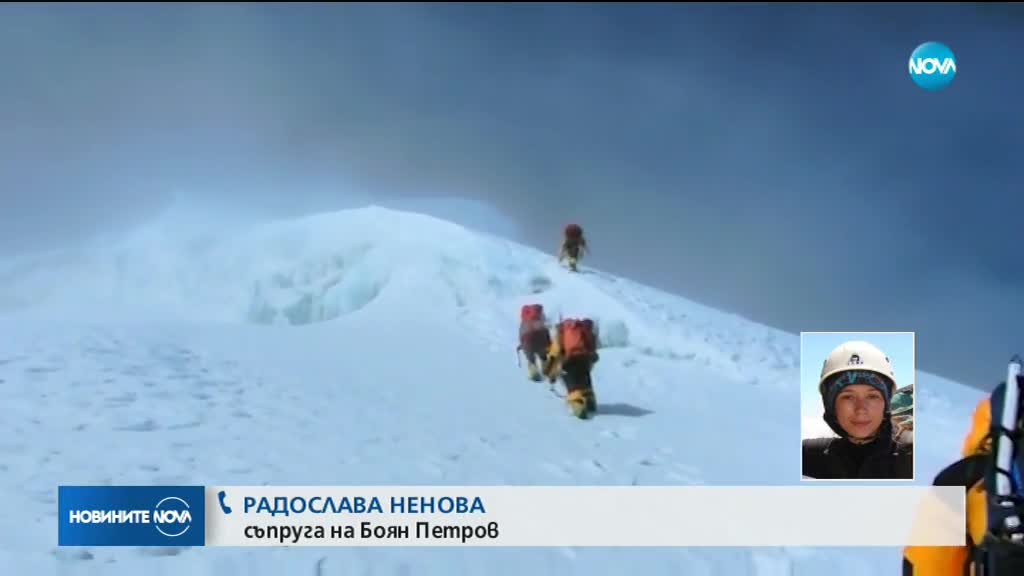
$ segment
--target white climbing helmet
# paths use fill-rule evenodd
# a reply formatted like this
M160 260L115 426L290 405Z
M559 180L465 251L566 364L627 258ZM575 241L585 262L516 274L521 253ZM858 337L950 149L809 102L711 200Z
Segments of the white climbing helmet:
M891 384L890 394L895 391L895 376L890 359L877 347L867 341L850 341L842 344L835 348L824 361L819 381L819 391L822 391L822 386L830 376L841 372L853 370L862 370L871 371L882 375L888 379Z

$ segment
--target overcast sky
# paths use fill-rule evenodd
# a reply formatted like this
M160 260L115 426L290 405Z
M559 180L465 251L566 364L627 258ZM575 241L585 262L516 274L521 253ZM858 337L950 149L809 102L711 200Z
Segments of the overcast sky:
M142 218L182 190L220 203L286 215L344 207L359 197L453 195L491 205L519 226L521 241L553 251L562 225L571 219L586 226L595 253L588 263L787 330L916 330L919 367L987 388L998 380L1012 351L1024 351L1024 117L1019 59L1024 56L1024 7L1001 5L521 5L220 5L102 6L5 4L0 16L0 255L58 244ZM929 39L946 43L957 56L957 78L945 92L925 93L908 78L907 59L917 45Z

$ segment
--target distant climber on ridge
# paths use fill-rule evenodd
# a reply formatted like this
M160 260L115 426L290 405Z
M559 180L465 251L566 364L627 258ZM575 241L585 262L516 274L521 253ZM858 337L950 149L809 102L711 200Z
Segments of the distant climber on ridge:
M559 250L558 263L568 260L568 266L571 271L577 271L577 264L581 257L583 252L589 252L586 241L583 235L582 227L577 224L568 224L564 230L564 238Z

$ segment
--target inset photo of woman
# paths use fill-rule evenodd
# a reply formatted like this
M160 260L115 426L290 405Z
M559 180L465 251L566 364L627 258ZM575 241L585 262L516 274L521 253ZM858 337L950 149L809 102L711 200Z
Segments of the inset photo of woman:
M913 430L915 355L915 336L914 332L886 333L847 333L805 332L801 335L802 475L803 480L914 480Z

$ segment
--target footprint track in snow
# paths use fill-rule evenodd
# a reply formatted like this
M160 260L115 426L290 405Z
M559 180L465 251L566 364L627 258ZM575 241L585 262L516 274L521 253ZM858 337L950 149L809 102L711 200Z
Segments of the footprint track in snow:
M77 549L60 548L52 550L52 554L58 561L68 563L73 563L90 561L95 559L95 557L88 549Z
M17 356L12 356L0 358L0 367L17 364L25 361L30 358L26 356L19 355Z
M41 365L37 365L31 366L25 369L25 374L32 376L43 376L63 371L66 367L66 365L48 364L43 364Z
M563 479L569 479L573 478L571 470L567 464L561 463L546 462L541 465L542 469L553 476Z
M635 440L637 437L637 429L632 426L621 426L623 427L611 428L606 428L599 433L599 437L617 440Z
M105 402L109 405L121 406L135 403L138 398L137 394L131 391L127 391L120 394L105 398Z
M606 473L607 471L606 467L598 460L594 459L587 459L580 467L580 468L592 474L602 475Z
M144 420L124 425L116 426L112 429L116 431L131 432L149 432L159 430L160 426L151 417Z

